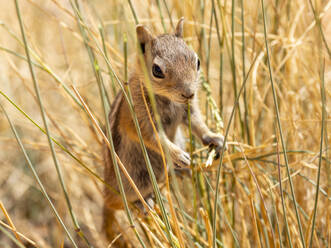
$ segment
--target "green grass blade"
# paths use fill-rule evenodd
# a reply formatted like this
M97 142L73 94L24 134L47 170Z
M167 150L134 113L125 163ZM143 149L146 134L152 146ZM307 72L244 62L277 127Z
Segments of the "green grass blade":
M99 28L99 32L101 37L102 42L103 50L104 53L107 58L107 60L108 58L109 60L107 51L106 46L104 35L104 30L102 26ZM111 80L111 85L112 89L113 97L115 97L117 93L116 90L114 79L114 78L111 72L109 65L107 64L108 73Z
M315 20L321 36L326 49L330 59L331 59L331 51L328 45L328 43L325 37L322 27L321 23L321 19L320 18L316 12L316 11L313 5L312 0L309 0L309 3L314 15Z
M58 82L65 91L80 108L82 108L81 104L79 103L77 99L69 89L68 87L52 69L40 58L34 50L28 46L28 49L31 54L37 62L33 62L30 58L32 64L36 66L40 69L46 72L54 78L56 82ZM8 33L9 33L11 37L15 39L19 44L21 46L25 49L26 46L25 46L24 42L21 41L18 36L5 25L3 25L3 26ZM4 48L1 47L0 49L16 56L27 61L29 60L25 57L19 54L8 49Z
M236 64L235 47L235 4L235 0L232 0L231 20L231 64L232 80L234 92L234 97L236 98L238 93L236 92L238 92L237 87L238 89L237 82ZM242 119L241 114L241 109L239 104L238 107L238 115L240 123L242 135L242 138L244 138L244 128Z
M167 13L168 17L170 21L171 26L174 30L175 28L171 15L168 5L166 0L163 0L163 5L164 3Z
M197 182L198 184L197 177L198 175L196 166L194 165L193 156L193 138L191 120L191 105L189 101L187 105L188 110L187 115L188 113L188 124L189 138L190 156L191 160L190 163L192 175L191 182L192 180L193 194L193 210L195 222L194 230L198 231L197 230L198 224L198 207Z
M4 47L0 46L0 50L4 51L5 52L13 55L17 57L26 61L27 61L27 58L24 56L16 52ZM32 61L31 63L36 67L42 70L46 71L41 65L37 63Z
M318 167L317 178L316 189L314 206L312 224L309 247L311 248L313 243L313 237L315 226L316 217L317 211L318 200L320 183L320 178L322 162L323 147L324 133L325 127L326 105L325 88L324 81L325 61L324 62L321 71L321 90L322 110L321 130L320 145L320 150Z
M135 9L131 1L132 0L128 0L129 5L135 21L135 24L138 25L139 23L137 15L135 11Z
M161 9L160 0L156 0L158 8L159 13L161 20L162 26L165 33L167 32L167 31L164 20L163 14Z
M244 2L245 1L241 0L241 19L242 25L241 23L242 41L242 77L244 80L246 72L245 65L246 67L245 58L245 53L246 49L245 40L245 20L244 15L245 17L244 10ZM250 132L249 123L248 118L249 120L248 113L247 93L246 86L243 93L244 107L244 127L248 144L250 144L251 139L250 138Z
M302 246L305 248L305 244L302 227L300 218L297 207L294 189L292 179L291 179L287 156L286 151L286 147L283 135L282 128L280 120L278 105L276 93L275 91L273 79L271 66L270 61L269 49L268 45L267 36L266 17L264 4L264 0L261 0L263 18L264 36L265 44L267 55L269 74L271 85L273 96L274 104L276 115L277 121L277 125L279 129L281 141L282 146L284 154L284 158L289 179L291 192L294 202L295 211L298 225L299 229Z
M4 113L8 121L17 141L31 170L40 188L42 193L51 207L51 208L55 215L57 219L63 228L66 234L71 242L75 248L78 248L70 233L61 218L46 191L34 167L25 149L17 132L7 113L1 104L0 105L0 106Z

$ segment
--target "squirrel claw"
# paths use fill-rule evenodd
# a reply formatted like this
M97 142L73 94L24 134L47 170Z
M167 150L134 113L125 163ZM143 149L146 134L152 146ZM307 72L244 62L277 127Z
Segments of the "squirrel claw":
M227 144L224 143L224 136L220 135L221 134L210 133L203 136L202 139L204 145L209 145L210 152L213 149L215 149L216 155L215 154L215 159L218 159L220 156L220 152L224 145L225 145L225 150L227 150L228 149Z
M174 152L172 157L174 165L179 168L186 167L188 167L190 164L190 155L185 152L181 150L177 150L179 151Z

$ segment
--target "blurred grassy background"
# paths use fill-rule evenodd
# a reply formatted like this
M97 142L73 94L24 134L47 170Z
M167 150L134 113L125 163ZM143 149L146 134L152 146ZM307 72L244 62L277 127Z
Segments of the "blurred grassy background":
M216 220L218 247L289 247L279 186L278 165L280 166L288 226L293 247L304 247L301 240L283 155L276 156L282 149L275 113L263 32L263 19L260 1L244 1L244 14L242 19L241 1L214 1L214 9L212 0L168 1L137 0L131 2L140 23L146 24L155 33L171 32L179 17L185 16L185 40L198 54L201 60L203 74L200 94L202 111L209 126L215 130L220 122L215 114L218 108L226 128L234 104L235 96L243 82L244 76L249 72L245 95L240 96L239 107L229 130L230 146L220 170L221 178L219 197L222 207ZM281 124L288 153L288 160L303 230L306 247L309 243L313 216L321 140L322 114L321 88L323 75L326 94L323 154L320 175L320 189L317 210L313 247L331 247L331 170L330 166L331 114L331 64L327 46L331 48L331 1L313 0L314 9L320 18L325 40L323 40L309 1L267 0L265 4L271 65L279 107ZM97 174L103 176L102 141L86 114L60 85L75 86L102 125L104 121L96 80L73 9L68 0L19 0L20 8L33 61L41 67L34 66L52 136ZM31 117L34 121L43 126L38 104L30 74L15 8L14 1L0 0L0 102L15 125L31 160L47 191L69 230L73 235L74 229L54 166L46 136L14 107L4 96L8 97ZM0 110L0 200L17 230L36 243L36 247L60 247L64 244L71 246L61 226L52 213L37 184L16 141L4 113ZM108 72L108 68L99 49L102 45L99 28L104 32L108 57L119 79L124 78L123 33L128 35L129 63L133 62L136 49L135 22L128 0L78 1L83 19L82 23L90 39L89 45L94 50L110 100L113 99L113 81ZM101 230L102 212L102 183L56 145L56 154L63 171L65 181L74 211L89 240L97 247L108 247ZM182 200L189 225L181 228L186 247L209 247L212 219L215 183L219 161L214 161L210 168L199 170L198 204L203 210L197 214L192 201L192 184L189 178L179 179ZM139 229L148 247L169 247L169 243L150 220L139 220ZM197 143L195 161L196 167L204 166L208 153ZM6 234L0 232L0 247L15 247ZM3 223L8 223L4 211L0 211L1 225L9 230ZM183 225L183 213L178 211L179 222ZM129 225L123 215L123 229ZM212 189L207 185L204 175L210 180ZM156 236L154 240L148 233L148 229ZM130 237L130 230L123 233ZM76 235L74 239L79 242L80 238ZM245 44L242 39L243 27Z

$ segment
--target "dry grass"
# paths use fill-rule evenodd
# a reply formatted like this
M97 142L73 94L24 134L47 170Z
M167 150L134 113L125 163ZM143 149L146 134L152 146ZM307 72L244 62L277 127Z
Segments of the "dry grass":
M170 177L170 195L165 187L162 192L172 231L171 242L167 239L166 225L153 211L148 219L133 215L133 221L146 247L194 246L210 248L215 240L218 247L291 247L309 247L313 225L312 247L331 247L331 165L330 160L331 122L331 62L327 47L331 47L331 1L313 1L315 14L320 17L324 41L308 0L265 0L267 34L274 91L277 97L282 135L279 131L266 50L261 1L244 1L244 27L242 26L241 1L236 1L233 10L231 1L206 0L182 1L158 1L136 0L131 2L140 23L144 23L157 33L170 31L180 16L185 16L185 39L199 55L203 70L201 97L201 106L209 126L215 130L220 129L222 122L218 114L223 118L224 130L228 129L229 150L225 152L221 167L219 160L213 161L206 149L193 139L195 180L177 178L178 187ZM101 125L105 125L98 85L87 51L73 8L68 0L19 0L26 35L51 135L62 147L55 145L56 157L62 170L68 195L79 224L90 243L97 247L107 247L101 228L103 202L102 197L103 184L101 180L103 171L102 138L70 86L75 87ZM46 190L78 247L85 247L87 243L77 234L55 169L46 136L7 99L9 98L34 121L43 127L38 101L29 70L14 2L0 0L0 102L14 124L30 159ZM0 247L14 247L13 240L25 241L38 247L52 247L73 246L42 193L14 136L3 110L0 110ZM123 34L127 33L129 61L133 61L136 49L135 21L128 1L84 1L78 1L83 19L80 24L86 31L110 100L114 98L113 89L119 90L116 80L109 76L109 64L120 78L124 80ZM286 146L288 163L302 229L301 235L283 153L282 137ZM138 245L124 213L122 220L123 235L134 247ZM243 82L247 83L245 90L239 97L239 105L230 126L229 122L235 99ZM214 207L217 172L220 176L216 219L214 213ZM103 45L100 30L104 33L106 51L111 64L106 63L102 49ZM326 103L322 101L320 92L324 81ZM315 198L320 165L319 198ZM322 125L322 107L327 111ZM313 217L315 202L317 207L315 222ZM242 28L244 28L245 44L242 39ZM214 9L217 18L211 18ZM174 203L170 208L167 199ZM320 132L324 126L323 140ZM171 23L165 2L171 15ZM320 157L321 140L323 145Z

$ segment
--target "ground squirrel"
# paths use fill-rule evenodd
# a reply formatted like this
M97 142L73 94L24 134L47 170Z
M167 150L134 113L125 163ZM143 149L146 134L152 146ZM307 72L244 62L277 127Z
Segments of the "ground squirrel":
M186 167L190 165L190 156L174 142L176 134L180 125L188 125L187 102L191 100L191 123L193 133L206 145L214 146L218 153L222 147L224 140L223 136L210 131L202 119L198 105L197 92L199 85L200 62L196 53L188 47L182 38L183 34L183 17L178 23L174 34L164 34L156 37L145 27L141 25L136 26L137 38L141 48L155 97L157 107L166 136L165 142L173 163L180 167ZM153 190L133 120L130 113L128 104L121 91L116 97L111 107L109 118L114 145L116 152L137 186L144 197L150 196ZM144 102L140 84L144 85L145 77L138 57L128 83L132 94L134 108L148 153L157 181L161 182L164 177L164 169L156 138L153 131ZM104 212L104 226L109 239L114 238L114 211L123 207L120 195L106 189ZM107 149L105 160L105 181L117 189L117 183L109 150ZM138 200L137 196L124 176L122 176L123 183L127 198L130 203ZM150 112L154 118L152 107L149 101L146 88L144 88Z

